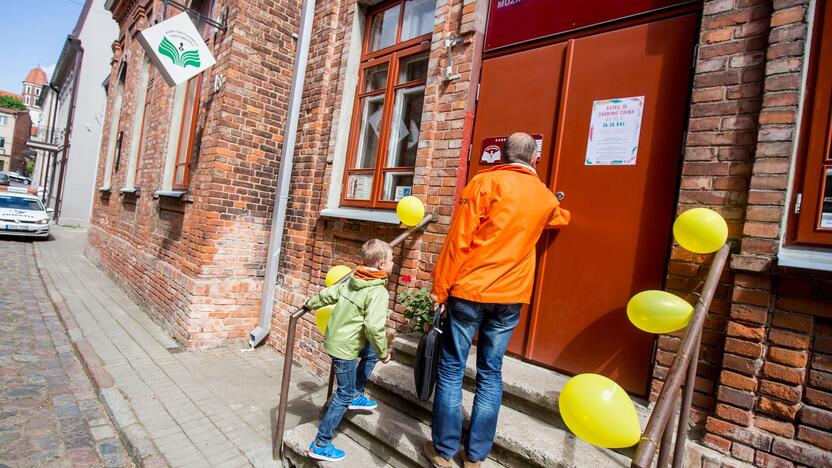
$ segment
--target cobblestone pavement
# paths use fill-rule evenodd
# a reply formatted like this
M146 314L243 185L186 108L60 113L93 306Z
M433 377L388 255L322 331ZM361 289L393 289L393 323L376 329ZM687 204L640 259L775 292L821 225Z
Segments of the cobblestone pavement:
M35 263L33 243L25 241L0 239L0 372L0 467L46 466L51 467L80 466L108 466L129 467L133 465L116 434L114 427L96 396L95 390L74 351L66 331L46 293Z

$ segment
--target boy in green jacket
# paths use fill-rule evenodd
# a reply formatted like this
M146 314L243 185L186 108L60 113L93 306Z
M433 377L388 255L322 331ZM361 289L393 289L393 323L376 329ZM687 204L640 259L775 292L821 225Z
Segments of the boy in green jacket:
M316 309L336 303L326 330L324 348L331 357L338 386L330 405L319 426L318 434L309 449L309 457L326 461L338 461L345 458L345 452L332 445L333 433L348 409L372 410L377 407L377 403L367 398L363 393L373 369L380 356L383 364L391 360L385 328L388 315L389 294L385 286L393 266L392 249L387 243L373 238L362 246L361 253L363 266L356 268L353 277L343 283L325 289L305 303L307 308Z

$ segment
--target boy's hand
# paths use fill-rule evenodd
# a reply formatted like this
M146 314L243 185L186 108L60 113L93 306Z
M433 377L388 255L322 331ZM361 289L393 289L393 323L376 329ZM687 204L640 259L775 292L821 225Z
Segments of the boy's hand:
M392 358L392 354L390 351L384 359L382 359L382 363L386 364L390 362Z

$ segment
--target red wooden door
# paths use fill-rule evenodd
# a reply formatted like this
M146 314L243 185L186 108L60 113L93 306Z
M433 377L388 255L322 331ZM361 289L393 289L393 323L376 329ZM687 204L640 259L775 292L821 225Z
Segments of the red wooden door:
M539 175L544 182L548 183L553 145L553 136L556 114L553 110L559 101L566 44L557 44L551 46L530 50L484 61L481 74L480 91L481 100L478 104L472 151L468 176L469 180L481 169L491 166L495 163L481 163L481 156L489 139L504 137L519 131L542 136L542 159L537 168ZM507 351L518 356L524 354L530 314L527 306L521 311L521 320L514 332Z
M563 43L484 60L470 172L479 169L483 138L519 131L544 135L539 176L553 189L566 193L562 205L573 213L572 224L558 232L544 233L539 249L537 279L531 306L515 333L509 351L542 365L574 374L592 372L609 376L631 393L646 395L654 337L633 327L626 318L625 305L637 291L662 288L668 251L688 96L692 55L696 37L697 13L587 36ZM593 101L644 96L644 107L635 165L593 166L584 164Z

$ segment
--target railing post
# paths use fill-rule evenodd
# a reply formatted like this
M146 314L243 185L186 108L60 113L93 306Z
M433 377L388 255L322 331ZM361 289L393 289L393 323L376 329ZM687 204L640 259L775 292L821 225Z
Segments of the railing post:
M683 462L687 436L689 428L690 409L692 404L692 399L695 388L695 381L697 372L699 352L702 330L700 329L697 334L694 349L692 353L687 373L682 404L679 419L672 466L674 468L681 468Z
M678 351L674 358L661 392L642 436L631 464L632 467L643 468L650 467L657 448L658 441L667 425L674 408L678 393L681 388L683 377L693 354L695 345L699 342L698 335L703 326L720 278L730 252L730 245L726 244L716 253L700 297L690 322L686 330Z
M296 312L290 315L287 331L286 346L284 357L284 362L281 385L281 390L278 408L275 441L275 446L273 450L273 455L276 460L282 456L285 424L286 408L288 400L289 387L291 376L291 371L293 359L295 336L297 321L300 317Z

